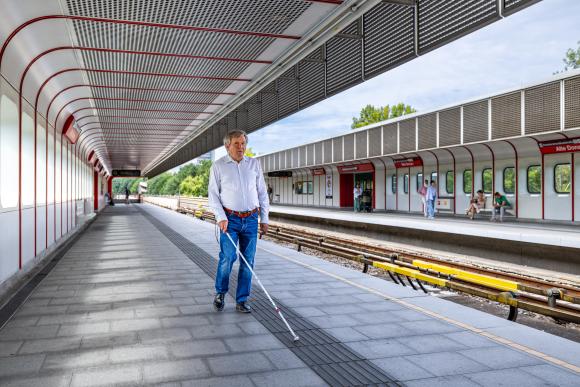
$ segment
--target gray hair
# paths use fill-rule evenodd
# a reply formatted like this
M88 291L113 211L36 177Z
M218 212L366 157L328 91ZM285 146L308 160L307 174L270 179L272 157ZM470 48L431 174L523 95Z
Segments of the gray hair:
M232 139L237 137L244 136L246 141L247 142L248 142L248 138L247 133L241 130L234 130L229 132L224 136L223 141L226 146L230 144Z

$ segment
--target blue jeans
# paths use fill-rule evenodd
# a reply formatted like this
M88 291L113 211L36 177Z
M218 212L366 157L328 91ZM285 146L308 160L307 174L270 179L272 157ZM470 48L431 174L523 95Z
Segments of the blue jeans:
M228 232L235 243L239 243L239 249L253 269L254 259L256 250L258 227L258 213L256 212L248 217L241 218L235 215L227 215L228 221ZM228 292L229 286L229 278L233 265L237 258L237 252L235 247L229 239L224 233L220 233L220 252L215 284L216 293L224 294ZM246 264L240 259L236 297L236 302L238 303L246 301L250 294L252 275Z
M435 201L433 200L428 200L426 201L427 205L427 215L429 218L433 218L434 216L435 205Z

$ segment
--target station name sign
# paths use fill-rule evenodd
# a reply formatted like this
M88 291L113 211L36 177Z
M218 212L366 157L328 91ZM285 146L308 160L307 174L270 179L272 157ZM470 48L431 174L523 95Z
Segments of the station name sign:
M274 171L272 172L268 172L268 177L292 177L292 171Z
M540 142L538 144L541 154L567 153L576 152L580 152L580 137L575 138L555 140Z
M374 167L372 163L363 163L365 164L344 165L340 165L337 167L340 174L356 173L365 172L372 172L374 171Z
M395 168L407 168L411 167L422 166L423 165L422 160L421 158L415 157L414 158L410 158L401 160L394 160Z
M114 169L113 172L113 177L140 177L141 175L141 171L139 170L130 170Z

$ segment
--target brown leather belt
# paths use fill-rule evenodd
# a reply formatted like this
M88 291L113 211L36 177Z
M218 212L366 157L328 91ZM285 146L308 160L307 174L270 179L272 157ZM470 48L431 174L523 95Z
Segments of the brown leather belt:
M250 211L245 211L241 212L232 210L224 207L224 211L229 214L232 215L232 214L241 218L245 218L250 216L255 213L258 212L258 208L256 208Z

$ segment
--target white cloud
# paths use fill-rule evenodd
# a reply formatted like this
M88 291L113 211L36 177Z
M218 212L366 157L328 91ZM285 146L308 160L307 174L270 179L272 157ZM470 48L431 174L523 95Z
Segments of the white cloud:
M563 67L562 59L566 50L571 47L576 47L580 37L580 1L564 0L544 0L539 3L394 69L251 134L249 142L254 151L261 154L291 147L348 131L353 118L365 104L381 105L405 102L420 111L433 109L488 94L493 94L506 89L545 79Z

